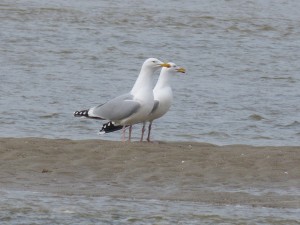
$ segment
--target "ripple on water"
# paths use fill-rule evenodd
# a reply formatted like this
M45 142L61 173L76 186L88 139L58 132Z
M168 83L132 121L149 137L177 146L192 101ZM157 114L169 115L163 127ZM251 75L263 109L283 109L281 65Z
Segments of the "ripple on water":
M299 145L298 131L299 97L299 61L300 55L298 38L300 31L299 1L293 0L288 2L263 0L259 1L250 0L242 4L236 0L219 2L209 1L175 2L154 0L146 4L117 0L114 5L107 1L61 1L57 0L49 1L33 0L27 3L3 0L1 11L3 21L0 38L0 60L2 68L0 87L0 104L5 110L0 119L5 128L0 130L0 136L39 136L43 135L76 139L81 139L84 132L86 137L95 138L100 124L92 120L83 129L81 121L72 117L72 111L101 104L113 97L129 91L135 80L143 60L149 57L157 57L163 60L173 61L187 69L186 76L173 76L174 101L170 112L164 116L155 129L155 137L167 141L177 140L184 141L207 141L220 144L229 144L236 143L258 145ZM261 135L272 139L256 138L257 132ZM119 134L115 134L112 139L119 140ZM158 5L162 8L167 10L158 10Z
M249 116L249 119L256 121L260 121L266 119L264 117L258 114L253 114Z
M60 115L60 113L52 113L48 114L39 116L40 119L45 119L58 118Z
M25 224L105 224L118 223L125 224L129 223L134 224L186 224L197 225L201 220L201 224L245 224L251 223L272 224L296 224L299 218L300 210L287 208L272 208L256 206L234 205L222 205L204 204L196 202L144 199L97 197L81 195L63 195L37 192L15 191L1 190L0 209L1 207L0 215L1 221L5 224L19 224L20 221Z

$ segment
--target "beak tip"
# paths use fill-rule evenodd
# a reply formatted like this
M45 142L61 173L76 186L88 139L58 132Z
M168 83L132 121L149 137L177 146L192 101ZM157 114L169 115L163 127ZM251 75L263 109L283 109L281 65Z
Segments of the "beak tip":
M172 66L168 63L162 63L161 66L163 67L170 68Z
M186 70L182 67L177 70L177 71L182 73L186 73Z

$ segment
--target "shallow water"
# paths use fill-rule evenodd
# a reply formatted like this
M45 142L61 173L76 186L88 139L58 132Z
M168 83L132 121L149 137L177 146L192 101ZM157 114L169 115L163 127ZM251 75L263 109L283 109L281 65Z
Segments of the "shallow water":
M245 206L241 205L213 205L182 201L166 201L142 199L118 199L107 197L102 197L74 195L70 196L37 192L17 191L13 191L1 190L0 209L0 218L3 224L44 224L144 224L236 224L300 224L298 214L300 213L299 209L287 209Z
M0 4L0 65L0 137L35 137L83 139L97 138L119 140L120 132L99 137L97 133L102 124L96 121L73 118L73 111L100 104L131 89L143 61L149 57L172 61L187 69L187 74L173 77L174 101L170 113L154 123L152 139L170 141L195 141L220 144L283 145L300 145L300 60L300 0L283 1L255 0L243 1L234 0L218 1L129 1L108 1L94 0L86 1L32 0L26 1L2 0ZM299 224L299 209L286 209L239 205L213 205L181 201L168 201L68 195L33 192L1 190L0 207L1 224L172 224L215 224ZM138 138L140 130L138 125L133 136Z
M103 103L113 97L130 90L136 78L142 63L147 57L156 57L162 60L169 60L187 68L187 74L174 77L173 84L175 98L170 112L154 124L153 140L195 141L219 144L283 145L300 145L300 103L300 63L300 28L299 1L241 1L232 0L211 2L203 1L189 1L189 3L175 1L119 1L112 3L105 1L36 1L17 1L5 0L0 2L0 50L1 75L0 90L0 136L18 137L29 136L78 139L97 138L120 140L120 132L100 137L96 135L102 123L74 118L72 113L77 110ZM134 136L139 137L140 126L136 127Z

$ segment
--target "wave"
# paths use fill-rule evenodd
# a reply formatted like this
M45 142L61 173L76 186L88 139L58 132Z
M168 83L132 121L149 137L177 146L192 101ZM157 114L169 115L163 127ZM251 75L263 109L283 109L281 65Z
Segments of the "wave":
M291 123L284 126L285 127L296 127L300 126L300 122L299 121L295 121Z
M0 121L0 124L7 124L5 125L15 124L15 121L8 121L2 120L4 121Z
M222 138L226 137L230 137L230 135L224 132L212 131L210 132L209 132L201 134L202 135L208 136L219 137L224 137Z
M59 117L59 113L50 113L52 114L48 114L39 116L39 118L44 119L54 118L58 118Z
M248 118L255 121L260 121L266 119L264 117L258 114L253 114L248 117Z
M293 77L289 76L275 76L273 77L264 76L260 77L261 79L268 80L285 80L292 83L295 83L296 81Z

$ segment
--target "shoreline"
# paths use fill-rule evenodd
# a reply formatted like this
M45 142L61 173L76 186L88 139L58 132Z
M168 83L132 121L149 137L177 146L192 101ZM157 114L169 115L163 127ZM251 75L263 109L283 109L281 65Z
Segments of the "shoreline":
M219 146L206 143L184 142L167 142L145 143L136 142L124 143L118 141L90 140L51 139L41 138L0 138L0 184L3 189L46 192L67 195L107 196L121 198L158 199L162 200L191 201L213 204L226 204L258 206L282 208L300 208L300 190L298 186L300 177L300 146L267 146L231 145Z

